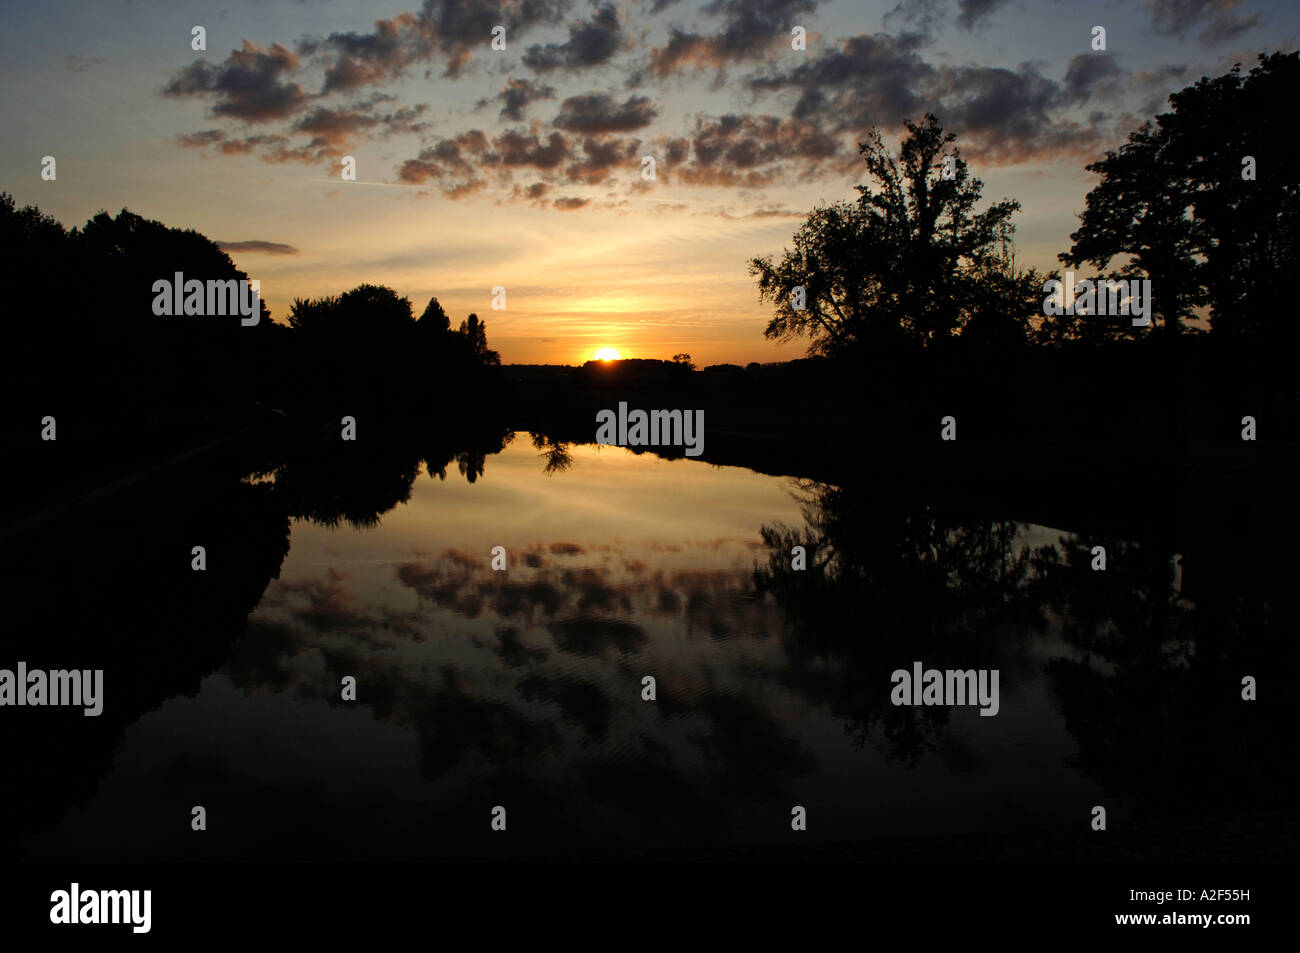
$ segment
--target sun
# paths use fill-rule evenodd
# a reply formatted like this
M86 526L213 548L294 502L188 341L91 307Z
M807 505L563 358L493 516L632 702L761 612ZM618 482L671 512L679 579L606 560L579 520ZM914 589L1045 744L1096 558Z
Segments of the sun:
M603 347L595 352L594 359L602 361L616 361L621 359L621 355L617 349L609 347Z

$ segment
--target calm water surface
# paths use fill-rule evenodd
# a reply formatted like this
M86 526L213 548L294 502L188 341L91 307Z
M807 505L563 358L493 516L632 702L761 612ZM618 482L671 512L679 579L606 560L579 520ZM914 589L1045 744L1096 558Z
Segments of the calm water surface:
M1115 726L1136 739L1178 710L1196 633L1175 554L1146 555L1140 586L1109 608L1086 564L1089 546L1067 532L1034 525L961 519L741 469L593 446L573 446L557 467L521 433L468 480L453 464L441 479L419 466L407 499L373 519L292 518L288 554L216 665L124 724L101 779L45 829L20 832L21 849L35 857L414 858L616 853L625 848L721 848L791 842L862 842L881 838L1074 828L1105 802L1113 825L1140 803L1149 785L1108 782L1131 757ZM889 674L920 659L928 666L1000 670L1000 712L991 718L971 708L911 709L891 705ZM812 572L791 572L788 542L812 542ZM193 804L207 809L207 834L188 829ZM1155 650L1115 648L1139 628ZM808 809L807 833L789 830L794 805ZM496 804L507 809L507 834L488 828ZM343 677L356 677L356 702L340 699ZM508 552L505 572L489 567L496 545ZM657 699L641 698L646 675L656 679Z

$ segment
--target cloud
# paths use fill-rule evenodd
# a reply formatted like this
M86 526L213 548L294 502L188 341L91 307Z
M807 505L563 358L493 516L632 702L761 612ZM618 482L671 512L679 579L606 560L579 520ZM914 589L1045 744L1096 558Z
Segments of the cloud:
M571 6L570 0L426 0L419 17L434 35L440 48L450 61L448 75L456 75L471 49L487 45L493 26L507 26L507 40L524 35L534 27L559 24Z
M695 130L689 137L693 158L690 164L673 170L673 174L688 183L765 185L778 177L778 165L793 163L806 175L822 161L844 155L840 141L827 133L813 120L780 117L729 114L716 118L697 117Z
M472 176L474 166L471 160L486 153L488 149L488 139L482 131L475 128L450 139L443 139L421 151L415 159L406 160L400 168L398 176L401 181L412 184L420 184L434 178L441 179L454 175L464 179Z
M416 121L428 108L423 104L413 107L400 109L384 115L375 115L370 112L374 102L347 107L333 108L315 106L293 126L293 131L313 136L313 140L335 147L352 142L359 133L378 127L384 137L401 133L417 132L428 127L428 123Z
M1138 109L1142 115L1150 116L1158 112L1166 106L1171 92L1186 85L1186 80L1190 67L1185 64L1172 64L1159 67L1153 71L1139 70L1134 73L1131 82L1132 88L1145 97Z
M604 136L588 136L578 141L554 131L547 135L519 130L508 130L490 140L478 129L452 139L444 139L421 151L417 157L405 161L399 169L399 178L410 185L436 182L449 197L458 198L479 190L493 180L519 198L537 202L549 193L553 185L594 185L606 182L616 168L638 165L641 146L639 139ZM541 173L545 181L526 185L512 184L516 175L523 172ZM557 206L570 209L580 207L571 199L557 200Z
M577 133L594 133L627 132L650 125L658 114L647 97L632 97L620 106L616 106L610 95L593 93L568 98L563 102L560 113L552 122L557 128Z
M322 92L331 92L387 82L401 77L408 66L431 59L436 47L434 40L418 17L409 13L402 13L390 20L375 20L373 32L361 34L352 31L332 33L322 40L307 40L300 42L300 51L308 50L314 54L325 50L333 54L333 60L326 58L325 78Z
M621 620L583 614L549 623L548 627L557 646L563 652L590 658L600 656L610 651L626 655L639 653L648 639L641 626Z
M302 108L309 98L298 83L282 81L282 75L298 70L300 63L298 56L278 43L265 50L245 40L241 49L231 51L225 62L217 67L205 60L198 60L183 68L162 90L163 95L174 97L203 97L213 100L212 115L253 122L287 118Z
M216 243L221 250L228 253L245 252L263 253L273 255L294 255L299 253L298 249L291 245L261 240L244 240L233 242L216 241Z
M285 152L289 142L287 137L276 134L262 134L236 138L229 137L224 131L213 129L177 137L180 145L187 148L199 148L215 146L219 153L226 155L237 155L250 154L260 147L264 147L268 154Z
M62 59L65 69L70 72L83 72L94 65L99 65L107 62L106 58L96 56L90 57L77 54L65 54Z
M410 184L436 183L451 197L465 196L494 180L518 199L569 210L590 206L589 198L574 195L547 201L557 186L606 184L618 170L639 167L641 155L652 148L662 177L690 185L763 187L778 181L804 180L823 170L842 171L858 160L845 141L822 128L819 120L767 115L728 114L720 117L697 116L693 130L686 136L662 136L651 145L616 132L647 122L646 104L635 98L616 108L606 95L570 99L556 125L594 131L582 137L513 129L491 138L477 130L435 143L401 165L399 177ZM525 184L514 181L518 172L540 173L541 180Z
M935 35L946 19L946 12L944 8L945 0L901 0L898 4L884 15L883 21L887 28L899 22L911 28L917 35L929 38Z
M610 59L625 42L617 12L611 4L596 6L590 21L576 23L570 26L568 40L563 43L535 44L524 53L523 62L535 71L544 72L559 69L571 70L600 65Z
M779 91L798 93L791 114L795 119L825 117L826 133L861 135L873 127L896 132L906 119L919 120L927 111L936 114L944 127L962 136L958 143L967 157L993 164L1012 164L1038 158L1083 154L1097 146L1099 134L1093 124L1059 120L1055 115L1062 107L1079 103L1103 90L1110 91L1119 71L1108 64L1085 64L1072 59L1064 84L1042 75L1028 64L1012 69L978 66L935 66L919 55L916 35L861 34L787 69L772 67L750 76L746 85L756 93Z
M192 148L199 148L220 143L225 137L225 132L215 129L211 129L189 134L180 135L176 138L181 147Z
M516 186L514 191L516 195L544 206L544 198L554 187L542 182L536 182L524 187ZM539 566L545 563L536 553L531 553L526 556L529 566ZM554 343L553 341L549 342L543 339L542 343Z
M434 180L441 184L444 192L451 197L460 197L482 188L487 182L479 173L490 173L503 184L508 184L515 170L558 171L564 162L574 156L574 147L561 132L552 132L544 137L535 132L512 129L490 139L480 130L474 129L450 139L443 139L422 150L415 159L406 160L398 171L399 180L411 184L421 184Z
M555 90L549 86L536 84L530 80L510 78L494 98L481 100L478 104L480 108L494 101L499 101L503 104L499 114L500 119L521 122L529 105L534 102L554 98Z
M667 45L651 50L649 71L662 78L688 68L722 67L728 63L756 59L788 42L792 27L799 24L799 18L815 11L821 0L711 0L700 9L703 14L722 16L722 28L711 34L703 34L672 27Z
M917 41L909 38L896 38L888 34L861 34L845 40L841 45L803 59L794 68L784 69L774 67L753 76L746 83L755 93L798 88L802 93L791 114L797 118L832 117L835 124L842 128L864 130L872 126L897 127L904 119L924 114L923 97L915 91L915 87L933 82L938 72L917 53Z
M528 167L545 170L555 168L570 156L570 148L563 135L556 132L551 132L544 142L538 134L507 130L494 140L494 146L497 151L491 154L493 160L503 165L513 167Z
M1075 55L1059 80L1042 74L1032 63L1013 68L930 62L923 53L939 16L938 0L900 0L885 16L917 28L900 34L861 34L799 56L770 58L744 78L742 91L757 99L774 96L784 100L783 108L694 116L694 127L652 140L660 176L687 185L758 189L854 172L860 164L855 145L872 127L891 133L932 111L955 134L966 157L992 165L1076 155L1098 148L1111 107L1065 115L1093 101L1116 105L1128 76L1110 56ZM182 146L231 155L254 154L266 162L319 162L342 155L358 139L422 132L430 127L426 106L396 108L393 96L375 92L361 102L337 104L320 101L340 89L392 81L414 63L444 58L451 68L471 49L485 48L498 19L514 39L520 27L545 23L558 26L571 0L427 0L419 11L376 21L372 31L302 39L294 54L278 44L264 50L246 43L222 64L193 63L171 80L166 93L209 97L215 114L248 121L283 120L280 129L257 136L208 128L177 139ZM556 90L535 80L513 77L477 106L499 105L499 119L518 125L498 133L474 129L436 139L398 165L398 181L461 197L494 186L511 199L563 210L593 206L593 197L571 191L574 186L638 187L635 174L620 182L620 173L638 165L643 143L632 136L660 121L658 107L649 97L592 91L564 98L552 119L522 126L535 102L557 98ZM699 14L717 21L715 31L673 26L666 44L650 52L649 71L665 76L694 66L719 66L762 56L786 43L791 25L816 10L821 0L707 0ZM544 71L604 62L625 44L625 26L613 4L600 0L585 21L569 24L567 41L529 46L525 60ZM983 23L1004 0L962 0L958 8L972 27ZM308 94L297 81L301 56L326 74L320 92ZM1164 17L1165 4L1202 11L1237 0L1153 0ZM1135 92L1146 94L1142 81L1130 78Z
M589 736L596 739L604 739L608 733L610 724L613 719L614 705L610 698L597 684L567 676L560 678L551 678L538 674L531 674L517 682L516 689L524 700L531 702L551 703L558 706L565 721L577 726Z
M958 0L958 14L956 22L965 30L972 31L985 23L997 10L1006 5L1010 0Z
M401 77L412 67L442 59L445 77L457 78L465 69L474 50L487 49L494 26L506 26L508 42L535 27L557 24L568 10L572 0L426 0L418 13L402 13L388 20L376 20L371 33L335 32L323 38L309 37L300 41L297 48L300 54L313 57L325 70L323 93L385 83Z
M1095 53L1080 53L1071 58L1063 81L1062 101L1072 103L1083 102L1105 90L1108 95L1118 91L1118 79L1125 75L1111 56L1100 56Z
M1216 14L1222 16L1240 5L1241 0L1144 0L1144 5L1150 16L1154 31L1166 35L1182 35L1194 26Z
M428 123L419 119L429 108L424 104L380 114L374 112L377 105L390 101L393 97L376 93L367 100L346 106L332 107L314 105L288 129L289 133L308 137L307 142L294 146L288 136L281 134L262 134L244 137L232 137L220 129L206 130L178 137L179 145L190 148L215 147L220 154L239 155L257 152L260 159L272 163L295 162L312 163L339 156L362 134L373 131L381 138L396 134L418 132L428 127Z
M1054 121L1050 113L1062 103L1063 90L1059 84L1037 73L1027 65L1015 70L981 67L945 68L939 72L935 89L945 126L963 137L959 142L965 154L987 164L1000 165L1016 164L1038 158L1082 154L1095 149L1097 141L1096 130L1070 121Z
M613 170L619 167L636 163L640 150L639 139L627 139L587 137L582 141L582 156L564 168L564 172L568 182L595 185L606 181Z
M1245 14L1234 14L1230 13L1217 16L1198 36L1198 41L1204 46L1211 46L1233 40L1245 32L1258 25L1260 18L1259 13Z

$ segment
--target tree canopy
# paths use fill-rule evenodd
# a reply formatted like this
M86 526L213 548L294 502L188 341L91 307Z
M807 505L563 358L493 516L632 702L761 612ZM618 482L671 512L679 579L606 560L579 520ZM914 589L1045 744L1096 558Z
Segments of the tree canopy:
M770 256L751 259L749 272L758 277L760 297L777 306L764 334L779 341L808 336L812 354L841 355L909 341L926 347L958 334L978 315L985 330L1005 319L1022 339L1033 310L1029 305L1042 282L1035 272L1017 272L1011 248L1012 218L1020 203L1005 199L976 212L983 188L955 148L946 152L956 136L944 133L935 116L927 115L923 124L908 122L897 158L887 150L877 130L859 147L872 183L858 186L857 202L836 202L813 210L777 263ZM988 281L1007 294L997 321L989 318Z
M1299 262L1300 172L1287 137L1278 133L1278 104L1293 101L1300 88L1300 53L1264 55L1246 77L1237 66L1224 76L1203 79L1169 97L1172 108L1130 134L1125 144L1086 168L1102 178L1089 193L1071 249L1058 257L1071 268L1088 262L1102 269L1119 259L1119 275L1151 278L1155 323L1172 335L1203 306L1208 306L1210 328L1217 333L1273 332L1281 329L1289 312L1284 297Z

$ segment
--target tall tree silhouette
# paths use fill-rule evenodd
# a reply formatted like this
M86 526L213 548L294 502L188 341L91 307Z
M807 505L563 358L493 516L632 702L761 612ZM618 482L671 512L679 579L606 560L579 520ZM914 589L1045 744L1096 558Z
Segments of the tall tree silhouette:
M751 259L749 272L758 278L761 298L776 304L776 313L765 330L766 337L784 340L808 336L811 354L844 354L905 339L927 346L958 333L983 304L972 294L986 278L997 275L1026 293L1011 294L1009 301L1027 309L1032 285L1041 283L1033 272L1017 272L1009 249L1014 227L1010 220L1019 203L1006 199L976 213L984 183L970 174L958 151L943 153L956 136L944 133L934 115L926 115L924 124L909 123L896 160L875 130L860 148L873 184L859 186L857 203L839 202L815 209L794 237L794 244L776 264L770 256ZM1008 316L1026 331L1030 311Z
M1108 151L1104 159L1085 168L1102 176L1101 182L1088 194L1079 230L1071 234L1072 248L1058 257L1068 267L1078 267L1087 262L1104 269L1117 257L1128 258L1117 274L1132 278L1149 278L1152 283L1152 320L1170 334L1180 333L1183 323L1205 299L1198 277L1198 256L1203 245L1202 226L1187 215L1193 189L1187 169L1170 160L1167 134L1147 123L1131 134L1119 151Z
M440 332L450 330L450 319L436 297L431 297L424 311L417 321L417 325L423 330L427 329L432 332Z
M461 323L459 333L464 336L470 348L472 354L482 363L495 365L500 363L500 358L498 352L489 349L487 344L485 323L480 321L476 313L471 313L466 320Z
M1149 277L1152 282L1153 315L1167 333L1176 334L1200 306L1209 304L1211 330L1243 333L1279 328L1290 310L1283 298L1299 263L1296 222L1300 222L1300 172L1286 137L1277 135L1277 104L1293 100L1300 91L1300 53L1261 55L1259 65L1243 78L1239 65L1223 77L1205 78L1169 97L1173 109L1131 133L1127 143L1086 168L1102 177L1090 193L1070 250L1058 257L1073 268L1087 261L1103 269L1114 259L1123 259L1121 275ZM1249 178L1247 156L1253 161L1255 179Z
M1204 283L1213 331L1245 334L1282 330L1292 312L1290 286L1300 264L1300 172L1289 137L1278 134L1278 105L1300 97L1300 53L1260 55L1259 64L1243 77L1239 67L1216 79L1205 78L1170 97L1173 111L1159 118L1169 140L1168 159L1186 170L1193 188L1192 215L1203 227ZM1247 156L1254 160L1254 179L1245 178Z

